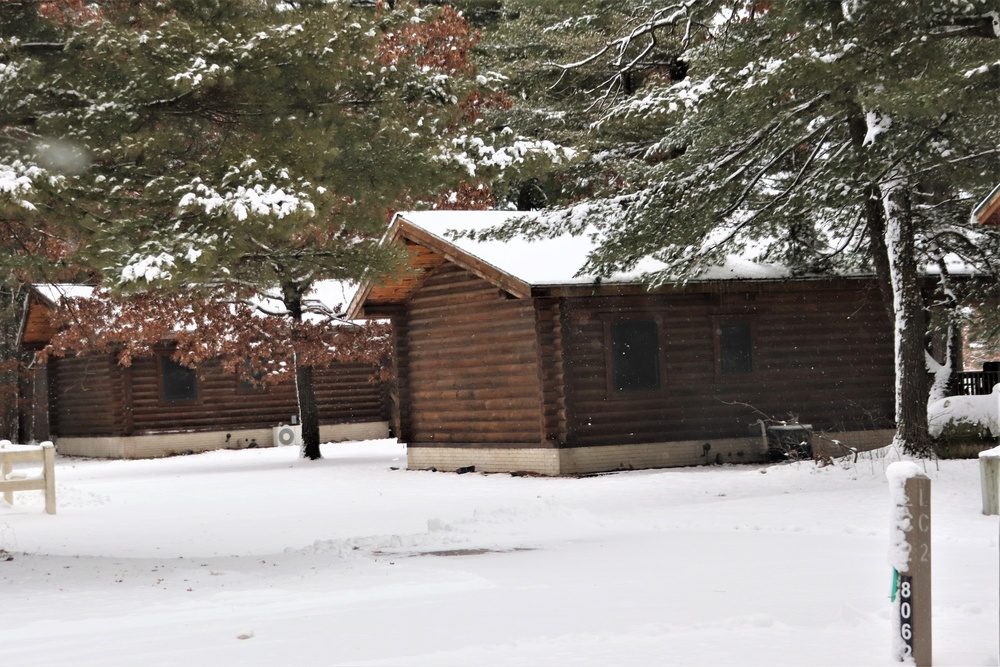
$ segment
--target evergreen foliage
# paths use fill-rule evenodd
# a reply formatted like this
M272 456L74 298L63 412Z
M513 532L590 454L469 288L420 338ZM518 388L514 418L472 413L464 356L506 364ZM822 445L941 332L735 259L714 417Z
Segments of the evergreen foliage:
M87 234L89 260L119 284L179 281L199 284L232 277L263 286L292 276L301 283L310 272L323 277L357 278L370 267L389 266L370 238L382 228L386 210L407 189L420 192L439 186L443 168L419 164L437 138L410 123L422 117L439 127L453 122L462 84L450 75L421 71L414 62L384 66L378 45L395 17L377 17L369 10L308 2L286 11L252 1L220 3L138 3L119 6L92 19L64 26L63 36L50 24L39 35L9 36L6 43L13 59L3 95L5 118L16 120L25 139L21 154L11 157L56 175L58 188L46 200L41 179L34 182L48 222L61 220ZM43 39L54 46L39 53L30 46Z
M402 2L234 0L138 2L134 0L6 2L0 8L0 242L7 248L0 265L21 279L62 258L94 270L101 281L122 292L205 290L214 299L264 290L284 303L283 316L303 320L310 286L323 279L360 280L396 269L400 256L377 242L392 209L438 205L575 206L548 216L540 229L511 228L508 233L595 228L604 242L582 270L605 276L653 256L664 266L649 282L689 279L734 254L787 267L790 276L862 271L876 274L897 334L897 405L900 443L917 452L925 449L924 313L919 273L929 265L944 275L959 262L997 276L998 233L973 225L969 210L994 186L1000 172L1000 9L992 0L934 0L888 3L871 0L689 0L673 3L595 0L465 0L458 2L486 37L443 2L424 8ZM561 144L587 148L587 159L568 162ZM473 53L489 68L477 71Z
M0 188L2 214L22 227L48 230L71 243L74 260L98 271L97 280L121 293L202 291L212 301L221 293L241 297L256 289L278 298L285 305L280 315L302 323L311 307L306 297L315 282L331 279L354 281L386 275L400 265L400 250L378 244L391 211L406 206L428 206L464 181L478 181L536 159L560 159L568 155L549 143L525 141L511 132L483 125L479 110L497 95L495 76L477 72L467 55L479 36L453 9L400 3L357 6L352 2L245 0L135 2L131 0L54 0L50 2L4 3L0 9ZM311 456L318 456L318 428L303 414L303 436ZM298 385L305 404L311 400L308 382Z
M790 0L729 2L697 1L650 7L616 39L587 59L565 63L569 69L601 68L618 72L591 100L602 113L592 127L602 148L591 152L589 183L603 173L604 194L548 220L558 230L588 224L599 230L604 242L583 269L601 276L632 267L643 257L656 257L665 267L650 283L689 278L735 254L787 267L791 275L863 271L876 273L897 332L897 416L899 444L914 451L926 451L925 317L920 292L920 267L947 268L955 259L995 276L998 238L995 230L978 228L970 218L971 209L994 185L1000 173L1000 14L995 2L980 0L883 3L870 0ZM621 84L639 74L641 86Z
M512 126L525 136L545 137L561 144L587 149L593 160L577 160L557 170L541 169L506 183L500 198L519 209L549 207L605 194L621 186L616 175L607 169L604 159L610 153L628 153L630 140L623 132L601 133L593 131L604 110L601 100L607 91L634 90L646 78L676 61L669 36L640 63L634 63L623 76L613 58L595 58L595 54L608 53L606 49L622 33L627 34L649 5L638 1L577 0L570 3L554 0L507 0L484 30L484 37L475 49L484 62L505 74L505 89L513 104L508 108L494 110L490 120Z

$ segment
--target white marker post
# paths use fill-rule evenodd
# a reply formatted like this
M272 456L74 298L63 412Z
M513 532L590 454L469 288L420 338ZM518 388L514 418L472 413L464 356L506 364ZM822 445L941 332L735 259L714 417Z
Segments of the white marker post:
M930 478L913 462L897 462L887 468L892 504L889 560L894 569L893 602L893 655L900 661L909 661L920 667L930 667L932 663L931 584L931 533Z
M981 475L982 513L987 516L1000 514L1000 446L980 453L979 452L980 469Z
M982 513L987 516L1000 514L1000 446L980 453L979 454L981 477L981 489L983 504ZM1000 387L996 384L995 388ZM997 421L1000 422L1000 416Z

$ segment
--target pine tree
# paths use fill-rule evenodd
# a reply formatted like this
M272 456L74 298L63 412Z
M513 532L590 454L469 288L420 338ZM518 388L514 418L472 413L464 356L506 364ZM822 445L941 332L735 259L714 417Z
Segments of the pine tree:
M864 271L876 274L896 335L897 445L917 453L927 452L926 418L925 315L920 283L923 266L940 267L957 258L996 276L997 233L972 225L969 212L1000 176L1000 15L994 2L937 0L889 3L866 0L785 0L724 3L706 0L656 7L581 68L595 63L618 68L621 76L647 72L638 88L606 87L595 101L604 111L594 130L621 139L621 150L602 153L600 168L613 175L622 190L586 206L590 222L603 230L603 246L591 256L587 270L603 275L634 266L643 256L659 258L665 268L651 282L696 277L703 268L736 253L787 266L793 275ZM657 70L653 53L662 48L676 67Z
M450 7L423 9L405 2L362 8L351 2L242 0L157 2L56 0L38 3L8 3L0 7L0 114L7 141L0 145L0 193L11 216L37 215L48 227L80 241L75 259L96 269L103 284L119 292L203 292L206 303L224 293L232 301L258 290L278 299L294 343L309 339L306 296L315 282L331 279L353 281L385 275L400 266L399 251L378 244L390 212L404 205L429 205L464 179L483 179L505 167L525 163L535 155L559 156L551 144L517 142L518 136L479 123L477 108L496 93L496 78L476 72L467 55L478 36ZM306 457L319 457L319 438L309 354L295 356Z
M513 127L525 136L543 136L564 145L587 149L594 159L555 165L546 165L503 184L499 196L508 205L522 210L556 205L598 195L617 187L616 177L599 166L605 154L626 150L624 136L594 133L594 124L601 119L603 110L599 100L609 91L633 91L651 71L670 66L672 55L658 47L647 61L623 74L613 60L596 57L622 32L627 32L648 5L638 1L576 0L569 2L561 0L507 0L492 13L476 51L490 67L502 72L506 80L504 89L512 103L507 107L493 110L489 119Z

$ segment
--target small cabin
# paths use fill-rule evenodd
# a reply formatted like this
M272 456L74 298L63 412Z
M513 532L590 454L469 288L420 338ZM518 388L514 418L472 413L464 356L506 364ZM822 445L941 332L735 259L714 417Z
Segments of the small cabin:
M506 223L516 212L436 212L399 213L392 222L385 242L403 244L409 252L410 270L388 284L362 284L348 310L349 318L391 318L398 397L398 437L406 444L409 469L500 471L563 475L628 469L760 461L768 457L768 425L792 429L809 424L815 441L836 454L888 444L894 429L893 338L877 286L870 277L790 278L778 267L734 261L687 282L650 289L634 274L597 281L577 274L591 245L587 236L511 241L476 241L455 232L480 231Z
M129 367L118 364L116 356L92 353L50 358L46 364L33 363L22 389L22 426L24 441L53 440L60 455L117 458L149 458L227 448L265 447L297 442L297 400L293 378L263 388L224 371L220 364L211 362L192 369L173 361L170 341L164 341L151 356L136 358ZM364 363L341 363L313 370L321 426L320 441L384 438L389 436L387 383L378 380L378 369ZM89 288L67 285L39 285L33 289L21 335L22 346L28 351L43 349L55 332L50 316L61 297L87 295Z

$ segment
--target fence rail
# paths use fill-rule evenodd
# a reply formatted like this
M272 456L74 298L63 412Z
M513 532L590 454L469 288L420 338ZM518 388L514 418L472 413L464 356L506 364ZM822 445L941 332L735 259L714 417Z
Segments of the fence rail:
M56 514L56 503L54 469L54 445L49 441L38 446L22 445L14 445L4 440L0 445L0 491L8 504L13 504L13 495L14 491L43 490L45 495L45 509L48 514ZM13 468L12 464L19 462L40 462L43 466L42 477L18 478L10 478Z

